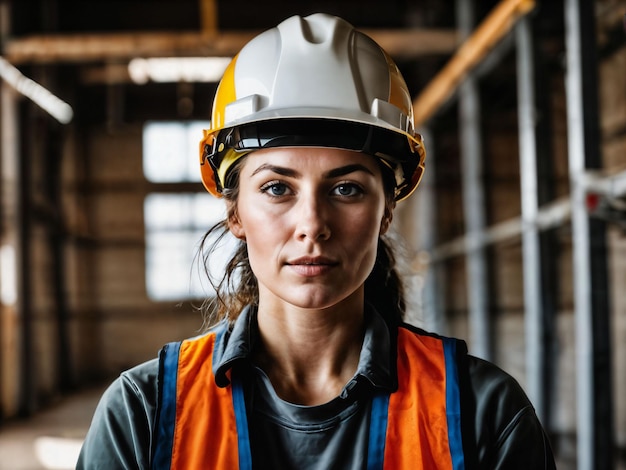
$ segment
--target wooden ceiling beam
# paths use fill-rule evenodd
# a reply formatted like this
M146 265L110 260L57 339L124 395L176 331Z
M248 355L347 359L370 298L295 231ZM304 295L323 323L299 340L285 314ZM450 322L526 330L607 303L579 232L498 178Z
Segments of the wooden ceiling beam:
M137 57L230 56L244 44L255 36L256 32L216 33L212 34L208 33L186 32L179 33L161 32L156 33L148 32L142 33L131 33L80 34L66 35L38 35L8 40L5 44L4 57L15 65L24 64L106 62L125 61Z
M217 0L199 0L199 7L201 22L201 29L204 34L212 34L218 32L218 15Z
M260 31L219 32L206 30L202 32L163 32L55 35L40 35L16 38L7 40L2 55L14 65L32 64L107 62L121 62L137 57L154 57L233 56L251 39ZM457 34L455 30L420 29L368 30L362 30L374 39L395 59L408 59L431 55L451 55L457 47Z
M448 62L427 85L413 102L415 126L421 125L434 115L437 111L448 99L452 97L458 87L471 71L487 57L489 53L502 38L513 29L519 19L531 12L535 7L535 0L501 0L475 30L471 36L465 40Z

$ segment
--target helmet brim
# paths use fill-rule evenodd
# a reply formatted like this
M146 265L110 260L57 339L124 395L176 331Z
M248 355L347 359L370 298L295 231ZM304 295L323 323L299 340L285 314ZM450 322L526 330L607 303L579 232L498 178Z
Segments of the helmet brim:
M410 194L418 183L421 176L425 156L420 136L412 136L387 128L364 123L345 120L312 118L278 119L273 118L240 125L222 130L211 137L211 145L206 144L203 153L203 164L209 164L213 170L211 174L216 179L207 183L215 186L216 192L221 192L229 170L238 159L238 155L243 156L252 151L269 148L292 147L318 147L337 148L359 152L379 158L395 171L396 179L396 200L401 200Z

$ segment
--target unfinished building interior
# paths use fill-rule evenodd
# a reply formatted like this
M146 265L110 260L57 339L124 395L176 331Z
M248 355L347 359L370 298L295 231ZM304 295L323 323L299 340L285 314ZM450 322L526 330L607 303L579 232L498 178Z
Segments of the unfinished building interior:
M212 98L224 66L251 37L292 15L322 11L341 16L376 39L397 62L413 95L417 126L425 138L428 154L424 179L413 197L399 204L393 221L411 294L411 322L433 332L465 339L472 354L491 360L514 376L528 393L548 433L561 468L597 469L626 468L626 12L625 3L612 0L386 1L375 0L246 2L238 0L0 0L0 442L4 427L33 416L84 388L106 383L127 368L154 357L164 343L196 335L203 327L198 307L211 293L194 253L205 230L222 216L222 207L203 190L197 165L197 145L210 118ZM211 59L218 72L193 68L195 59Z

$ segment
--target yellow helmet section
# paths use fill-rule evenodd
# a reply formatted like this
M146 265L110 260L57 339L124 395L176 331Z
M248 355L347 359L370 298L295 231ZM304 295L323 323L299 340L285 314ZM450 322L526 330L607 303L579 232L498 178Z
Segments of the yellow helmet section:
M400 71L395 63L387 53L383 51L385 57L387 61L389 69L389 102L399 108L402 112L413 123L413 114L412 101L405 81Z
M210 131L213 132L222 128L225 123L225 118L226 106L231 103L235 102L237 98L235 84L235 71L238 55L235 56L226 69L217 89L213 105L211 125Z
M214 133L210 129L202 131L204 135L199 145L201 180L206 190L211 194L217 197L220 197L220 192L217 187L216 179L214 169L211 165L208 159L207 149L212 148L215 137Z

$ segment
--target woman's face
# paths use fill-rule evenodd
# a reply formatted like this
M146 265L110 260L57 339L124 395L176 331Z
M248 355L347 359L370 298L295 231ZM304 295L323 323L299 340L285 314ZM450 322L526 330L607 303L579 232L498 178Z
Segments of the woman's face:
M362 286L372 269L375 261L379 235L386 231L391 221L391 210L386 210L385 197L380 169L375 159L352 151L323 148L279 148L260 150L248 155L242 165L239 181L239 192L236 209L228 224L233 234L247 243L250 265L258 281L260 305L286 303L302 308L318 309L331 307L355 295L362 295Z

